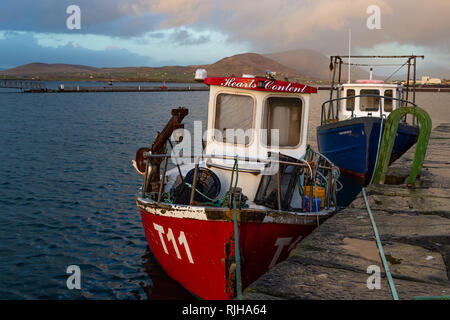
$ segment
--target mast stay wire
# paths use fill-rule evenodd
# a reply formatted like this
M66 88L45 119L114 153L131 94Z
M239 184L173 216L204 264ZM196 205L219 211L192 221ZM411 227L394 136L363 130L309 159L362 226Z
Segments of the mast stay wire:
M403 64L388 77L383 81L386 82L388 80L394 75L402 68L407 64L409 60L407 61Z

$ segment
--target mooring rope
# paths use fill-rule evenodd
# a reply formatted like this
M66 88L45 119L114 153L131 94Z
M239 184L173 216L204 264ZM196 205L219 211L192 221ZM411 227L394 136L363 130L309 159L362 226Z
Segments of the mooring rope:
M376 237L377 244L379 251L388 280L394 300L399 300L397 292L390 271L384 252L375 221L367 198L365 186L364 188L363 186L362 191L368 213L370 218L374 233ZM383 115L380 119L380 131L378 145L376 158L374 170L369 184L372 184L373 179L376 166L378 159L381 142L381 138L383 133Z
M450 300L450 296L416 296L418 297L414 297L413 300Z
M242 290L241 269L240 260L239 237L239 232L237 218L237 208L235 194L230 192L230 197L232 197L233 201L233 211L234 229L235 247L236 275L237 299L242 301ZM238 179L238 163L236 159L233 167L232 176L230 183L230 191L232 185L234 172L236 169L236 179L234 189L235 192L236 190Z
M214 202L217 201L209 197L200 191L196 188L195 187L195 192L196 192L211 202ZM189 182L184 182L186 186L187 185L191 190L193 188L192 184L188 183Z
M365 188L363 186L362 191L363 195L368 213L371 221L374 233L375 233L377 244L379 251L388 280L392 294L394 300L399 300L399 299L395 286L393 279L391 275L389 267L387 262L379 235L377 227L368 201Z
M384 113L381 118L380 125L380 131L378 144L377 151L376 160L374 165L372 174L371 179L369 183L369 185L372 184L374 178L375 172L377 165L379 157L379 154L381 143L383 132L383 120L385 117Z

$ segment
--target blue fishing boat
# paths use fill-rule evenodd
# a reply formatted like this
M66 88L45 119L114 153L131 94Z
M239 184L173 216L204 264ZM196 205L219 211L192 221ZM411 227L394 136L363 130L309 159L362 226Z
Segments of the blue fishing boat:
M413 95L413 101L408 101L408 94L410 90L409 81L406 82L406 87L399 83L385 83L380 80L373 80L371 71L369 80L359 80L354 83L340 84L342 57L333 55L332 59L333 79L330 91L330 99L322 105L321 125L317 129L317 139L319 151L345 172L355 176L367 183L371 178L376 164L379 145L386 118L393 110L406 106L415 106L415 86L412 87ZM419 127L416 118L404 118L399 125L390 163L394 162L416 143L419 135ZM411 65L413 63L415 73L415 56L408 56L408 79ZM336 70L339 70L339 77L335 85Z

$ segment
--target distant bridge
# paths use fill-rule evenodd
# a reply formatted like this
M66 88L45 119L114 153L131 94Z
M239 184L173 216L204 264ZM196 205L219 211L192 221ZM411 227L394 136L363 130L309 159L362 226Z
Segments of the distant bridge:
M23 90L37 90L42 91L46 90L46 86L45 82L34 80L20 80L4 79L0 79L0 88L14 88Z

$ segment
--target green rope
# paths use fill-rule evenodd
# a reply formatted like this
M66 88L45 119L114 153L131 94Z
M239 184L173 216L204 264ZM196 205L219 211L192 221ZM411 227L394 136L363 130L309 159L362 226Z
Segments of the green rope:
M304 159L307 161L309 154L309 153L313 151L312 147L310 147L312 146L308 144L306 150L305 154Z
M380 239L374 218L373 217L372 213L367 197L365 188L363 186L362 191L363 195L367 209L373 228L376 237L377 243L384 267L388 280L394 300L399 300L398 296L393 279L391 275L389 267L385 257L384 251ZM374 168L376 167L378 162L380 148L381 144L381 140L383 133L383 116L380 119L380 130L377 151L376 159ZM374 169L369 184L372 184L375 174L375 169Z
M238 181L238 170L239 172L238 163L236 159L235 163L236 169L235 168L236 172L236 179L234 188L236 189Z
M158 192L147 192L146 194L148 197L149 198L154 201L156 201L158 194Z
M384 114L381 118L380 125L380 131L378 144L377 151L376 160L373 169L372 177L371 178L369 184L372 184L375 174L375 168L376 168L378 163L381 143L383 132L383 122Z
M450 300L450 296L416 296L418 297L414 297L413 300Z
M202 203L203 206L207 206L222 207L223 205L223 201L222 199L218 199L218 200L211 202L206 202Z
M195 192L196 192L208 200L212 202L213 202L217 201L207 196L201 192L196 188L195 187ZM185 183L188 187L192 189L193 187L190 183L186 182Z
M376 238L378 249L379 247L379 252L381 257L388 280L392 294L394 300L399 300L399 299L389 268L383 249L380 239L377 227L374 219L372 213L367 197L366 192L364 187L363 186L362 191L366 206L372 225Z
M236 169L236 178L235 187L236 189L238 178L238 166L237 159L236 159L233 166L231 177L229 190L229 194L231 194L232 187L234 179L234 172Z
M238 163L236 159L233 167L231 180L230 183L230 187L229 196L232 197L233 205L234 232L235 248L236 272L237 299L242 301L242 292L241 269L240 254L239 243L239 232L237 220L237 213L236 200L233 194L231 193L232 183L234 179L234 172L236 169L236 180L234 184L234 190L236 190L238 179Z
M166 192L167 193L164 193L165 198L165 202L170 203L168 204L173 204L173 202L170 196L170 193Z
M300 197L303 198L304 193L303 191L303 187L301 181L301 175L298 176L297 185Z
M242 287L240 263L239 241L239 234L237 220L237 215L236 200L233 196L233 204L234 224L235 246L236 271L236 276L237 294L237 298L238 300L242 300Z
M236 200L234 196L233 197L233 202L234 222L235 244L236 267L236 274L237 292L237 296L238 300L242 300L242 289L241 272L239 242L239 233L237 221L237 217ZM237 186L238 180L238 174L239 170L238 166L238 162L237 160L235 161L236 179L234 189L235 191Z
M207 196L196 188L195 191L196 192L208 200L210 201L208 202L202 202L201 204L206 206L209 205L217 207L232 206L232 203L229 202L232 188L234 182L234 188L238 187L237 186L238 180L238 166L237 161L236 161L233 167L231 179L230 183L230 187L229 191L227 191L222 199L215 200ZM240 205L241 208L247 208L250 206L246 203L247 197L243 197L241 200ZM193 186L190 183L186 182L185 183L188 187L192 189ZM234 173L236 170L236 179L234 179Z
M235 163L234 163L231 175L229 190L228 192L231 194L232 186L234 178L234 172L236 164L236 160Z

